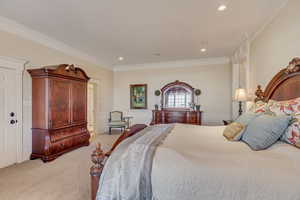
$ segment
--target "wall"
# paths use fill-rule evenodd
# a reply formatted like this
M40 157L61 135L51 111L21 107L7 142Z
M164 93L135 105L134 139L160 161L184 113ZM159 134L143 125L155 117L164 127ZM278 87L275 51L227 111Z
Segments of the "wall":
M300 33L300 28L299 24L300 14L299 10L300 6L300 0L290 0L287 4L273 20L251 43L250 58L251 56L250 63L254 69L254 85L251 86L255 89L256 84L260 84L264 87L280 69L286 67L293 57L300 57L299 47L300 45L300 41L299 37Z
M96 111L97 125L96 123L97 132L103 132L107 121L107 113L112 110L113 92L113 72L95 65L91 63L72 57L29 40L27 40L12 34L0 31L0 56L7 56L24 59L29 61L25 68L35 68L47 65L60 64L64 63L69 64L77 64L81 66L91 78L99 81L100 85L97 96L97 103L99 106ZM28 73L25 70L23 77L23 124L23 132L24 154L24 158L29 158L29 154L31 153L31 112L32 108L31 101L31 79Z
M217 65L171 68L151 69L146 69L126 71L118 71L114 73L114 109L123 111L127 115L134 116L133 123L150 123L152 116L152 110L157 102L158 104L161 98L157 99L154 95L154 91L161 88L166 84L178 80L186 82L195 88L201 89L202 93L200 97L201 110L203 110L203 120L204 124L222 124L222 119L231 119L231 68L229 64L223 64ZM132 84L148 84L148 110L130 110L130 102L129 85Z

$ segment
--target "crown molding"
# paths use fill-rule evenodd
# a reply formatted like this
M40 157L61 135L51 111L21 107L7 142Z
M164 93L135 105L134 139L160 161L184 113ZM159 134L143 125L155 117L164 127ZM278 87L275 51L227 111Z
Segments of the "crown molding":
M214 58L207 58L188 60L182 60L165 62L149 63L142 64L126 65L116 65L112 68L115 72L120 71L130 71L134 70L153 69L173 68L187 67L200 66L214 65L221 64L228 64L230 61L230 59L226 57L218 57Z
M274 20L277 16L279 16L281 10L285 7L286 7L286 6L289 1L290 0L285 0L279 8L277 9L276 10L273 15L270 16L267 21L263 24L261 28L259 28L255 33L254 32L250 38L250 43L252 43L263 31L264 33L264 31Z
M28 62L28 61L24 59L14 58L15 57L0 56L0 67L9 68L11 68L17 70L18 72L22 72L24 70L25 66Z
M108 63L104 63L98 59L70 46L62 42L57 40L37 31L20 24L13 20L0 16L0 30L14 34L26 39L36 42L40 44L59 51L71 56L90 62L93 64L99 65L104 68L111 70L113 70L109 67Z

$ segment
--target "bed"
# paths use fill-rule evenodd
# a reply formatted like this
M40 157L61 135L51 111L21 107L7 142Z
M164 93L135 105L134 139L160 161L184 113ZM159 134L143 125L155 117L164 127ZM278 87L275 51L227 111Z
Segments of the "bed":
M151 193L151 200L198 199L213 200L217 199L230 200L256 200L260 199L269 200L277 200L281 199L292 200L300 199L299 182L300 172L299 168L300 162L299 149L291 145L279 141L271 147L263 151L252 151L244 142L229 142L222 135L225 126L198 126L182 124L172 124L146 127L146 125L136 125L122 134L109 152L104 153L99 144L91 156L94 163L91 169L92 200L125 199L150 199L147 195ZM300 59L295 58L271 80L264 93L259 85L256 94L256 100L267 101L271 99L281 101L300 97ZM144 141L151 142L150 148L144 148ZM148 160L147 156L153 158Z

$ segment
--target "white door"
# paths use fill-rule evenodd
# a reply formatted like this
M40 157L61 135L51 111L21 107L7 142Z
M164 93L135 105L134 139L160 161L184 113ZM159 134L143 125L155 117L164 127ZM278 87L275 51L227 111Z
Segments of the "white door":
M20 145L22 138L22 129L20 124L22 119L17 118L23 114L19 112L22 108L22 103L20 100L21 94L22 96L20 85L20 76L15 69L4 68L0 66L0 168L5 167L14 163L18 162L20 154Z

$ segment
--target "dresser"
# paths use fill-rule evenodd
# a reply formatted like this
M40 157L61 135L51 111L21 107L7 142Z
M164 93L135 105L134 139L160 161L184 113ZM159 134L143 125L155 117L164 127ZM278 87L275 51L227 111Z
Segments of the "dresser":
M50 161L67 152L85 145L89 145L89 140L90 136L87 127L87 83L89 78L82 69L69 65L64 64L60 65L44 67L39 69L28 70L32 78L32 150L31 159L40 158L45 162Z
M151 125L159 124L178 123L192 124L197 125L201 125L201 119L202 111L184 110L169 110L165 109L167 110L153 110L152 113L152 118Z

